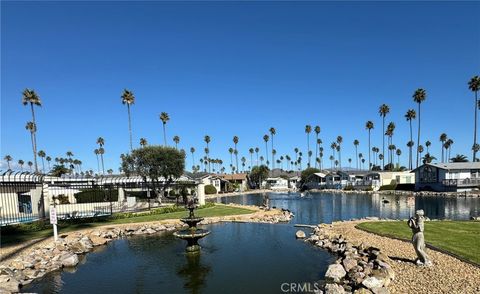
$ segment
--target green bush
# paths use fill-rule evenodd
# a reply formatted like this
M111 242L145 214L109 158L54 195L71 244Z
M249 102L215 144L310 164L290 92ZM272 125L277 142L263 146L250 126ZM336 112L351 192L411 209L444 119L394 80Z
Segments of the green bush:
M343 190L346 191L350 191L354 190L354 187L352 185L348 185L344 187Z
M86 189L80 192L75 194L74 196L76 199L76 203L88 203L103 202L118 201L118 190L116 189L107 189L97 188L94 188L90 189Z
M58 195L57 198L59 202L59 204L70 204L68 197L69 196L63 195Z
M373 191L373 187L370 186L364 189L362 190L365 191Z
M169 192L169 196L174 197L179 196L178 192L177 194L175 190L170 190Z
M217 192L216 188L212 185L206 185L205 188L205 194L208 195L212 194L216 194Z
M392 190L396 190L397 184L396 180L392 180L390 184L389 185L385 185L381 186L379 190L381 191Z

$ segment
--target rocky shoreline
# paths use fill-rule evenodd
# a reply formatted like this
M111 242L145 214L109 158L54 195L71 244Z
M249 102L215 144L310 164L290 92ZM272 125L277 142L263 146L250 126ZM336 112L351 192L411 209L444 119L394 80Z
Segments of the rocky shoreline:
M296 233L296 238L305 238L305 241L333 253L338 257L335 262L329 266L325 275L325 285L323 290L325 294L342 294L346 293L365 294L373 293L378 294L389 293L388 287L395 278L395 274L391 266L388 262L389 258L377 248L362 244L354 245L341 235L337 234L331 230L332 225L320 224L314 228L312 234L307 238L305 233L301 230Z
M5 260L0 263L0 293L14 293L19 292L21 287L30 283L34 280L42 277L50 272L64 268L68 268L75 267L80 261L79 256L92 251L95 247L102 246L116 239L137 235L149 235L161 232L169 232L185 228L186 225L177 220L166 220L157 222L134 224L125 224L113 226L108 226L62 234L56 242L51 238L39 244L33 248L19 253L14 257ZM233 222L272 223L287 222L293 218L293 214L289 211L285 210L272 209L267 211L262 210L258 210L252 214L220 217L211 217L204 220L199 224L211 224L221 222Z
M411 191L394 190L374 191L352 190L328 189L311 189L310 192L322 192L340 194L360 194L371 195L375 194L382 195L388 195L411 196L425 196L448 197L480 197L480 193L476 192L444 192L422 191L417 191L419 192Z

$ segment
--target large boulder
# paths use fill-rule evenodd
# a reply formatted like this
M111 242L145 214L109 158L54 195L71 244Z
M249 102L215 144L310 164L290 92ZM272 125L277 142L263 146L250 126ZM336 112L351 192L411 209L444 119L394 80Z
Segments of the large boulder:
M346 274L346 272L344 268L341 264L330 264L325 275L326 280L329 281L340 282L340 281Z
M362 285L369 289L380 288L385 284L385 280L383 278L379 278L374 276L371 276L362 281Z
M338 284L332 283L325 285L325 294L345 294L346 292L342 286Z
M353 258L345 258L342 263L344 267L345 271L349 272L351 269L357 266L357 260Z
M304 231L300 230L298 230L295 235L296 235L296 238L301 239L306 238L306 235Z
M79 262L79 259L77 254L65 254L61 259L61 263L63 267L72 267L76 266Z
M0 293L16 293L20 291L20 282L13 278L8 279L8 280L1 283L0 284Z
M107 239L104 238L99 236L94 235L90 235L90 239L93 245L94 246L98 246L103 245L107 243Z

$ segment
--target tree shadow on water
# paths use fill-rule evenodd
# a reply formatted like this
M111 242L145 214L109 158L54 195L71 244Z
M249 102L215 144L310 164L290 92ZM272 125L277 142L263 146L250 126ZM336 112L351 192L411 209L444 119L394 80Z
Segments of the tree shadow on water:
M201 263L201 253L187 253L185 256L186 260L186 264L177 271L177 274L185 279L184 288L189 290L189 292L193 294L200 293L202 288L205 286L205 282L206 278L211 270L211 267Z

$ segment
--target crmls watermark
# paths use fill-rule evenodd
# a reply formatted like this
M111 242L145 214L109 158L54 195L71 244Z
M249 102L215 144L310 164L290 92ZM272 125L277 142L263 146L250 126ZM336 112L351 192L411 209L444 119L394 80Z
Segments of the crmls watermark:
M283 293L321 293L321 285L318 283L313 283L306 282L302 283L282 283L280 288Z

